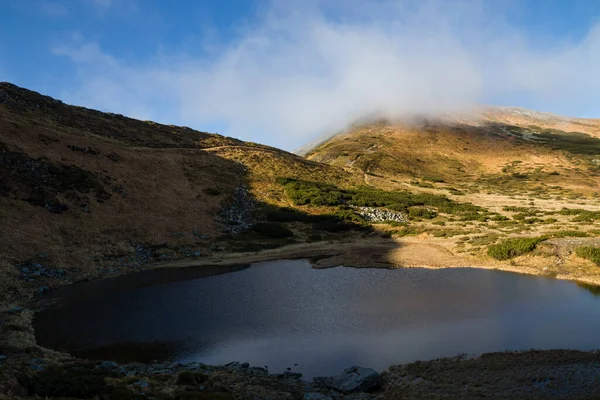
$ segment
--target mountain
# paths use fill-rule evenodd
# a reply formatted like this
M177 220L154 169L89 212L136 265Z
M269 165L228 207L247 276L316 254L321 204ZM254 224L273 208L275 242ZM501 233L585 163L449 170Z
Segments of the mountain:
M600 168L600 120L562 117L518 108L505 108L485 107L474 113L462 115L446 115L436 118L425 118L402 122L379 121L354 127L315 146L305 153L308 159L364 173L366 183L376 182L418 190L428 186L433 190L465 194L464 199L489 205L484 195L504 196L508 204L513 202L508 197L519 195L531 197L535 200L555 200L579 198L594 198L597 193Z
M304 147L304 157L271 147L183 127L164 125L74 106L8 83L0 83L0 315L0 395L20 393L59 398L78 393L90 394L89 385L109 385L116 396L140 397L133 381L146 383L155 397L184 393L204 398L205 392L181 392L182 375L195 385L208 379L207 388L246 397L249 387L261 394L274 393L270 398L301 397L308 386L290 381L295 374L250 376L235 362L216 368L211 376L165 372L165 364L155 364L142 376L114 378L120 369L114 362L87 362L37 345L33 327L34 309L52 303L53 295L30 299L64 285L153 268L163 283L239 269L239 264L286 258L310 258L317 269L337 266L374 267L472 267L498 269L580 281L581 287L597 296L600 282L600 211L598 181L600 174L600 120L571 118L516 108L483 107L472 113L413 118L403 121L376 121L355 123L345 131ZM596 353L552 351L496 354L475 359L459 357L390 368L382 395L405 395L406 371L415 370L413 382L422 382L423 366L452 373L451 382L465 381L465 363L485 372L494 367L504 375L505 391L513 394L523 371L514 372L514 365L539 372L539 362L552 366L558 376L576 360L586 370L597 364ZM446 382L436 386L413 385L417 397L439 392ZM149 275L134 275L135 287L146 285ZM480 374L474 382L490 380Z
M339 168L317 163L274 148L188 128L137 120L123 116L70 105L8 83L0 83L0 220L3 228L0 232L0 252L3 260L12 264L33 260L64 267L135 265L148 254L155 253L153 259L206 253L226 242L222 236L243 229L253 217L254 206L268 203L286 205L282 187L275 181L282 176L342 183L353 180L352 175Z

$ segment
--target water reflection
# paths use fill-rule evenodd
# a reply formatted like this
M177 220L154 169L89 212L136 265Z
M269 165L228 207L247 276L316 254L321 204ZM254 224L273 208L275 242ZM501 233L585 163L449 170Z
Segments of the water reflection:
M357 364L383 369L390 364L459 354L534 348L561 348L588 349L600 347L600 302L584 289L570 282L487 270L461 269L440 270L408 269L395 270L338 268L314 271L306 260L283 260L258 264L238 272L185 280L172 279L171 283L122 289L127 281L137 281L135 276L117 279L112 282L122 290L111 291L108 284L101 292L83 299L61 294L66 303L42 312L35 319L36 333L42 345L66 350L96 358L112 358L121 361L141 361L137 352L126 350L130 343L161 342L170 350L154 358L218 364L236 360L269 366L271 371L280 371L298 362L297 370L308 376L333 374L350 365Z

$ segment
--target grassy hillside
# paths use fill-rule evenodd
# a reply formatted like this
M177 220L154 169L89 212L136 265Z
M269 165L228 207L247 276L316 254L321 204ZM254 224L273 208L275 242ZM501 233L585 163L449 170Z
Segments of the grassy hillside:
M0 251L3 261L11 264L34 261L50 265L83 269L90 267L135 266L152 254L152 260L212 252L223 241L222 235L245 230L255 211L267 204L285 205L289 203L282 195L283 189L275 180L282 176L333 182L343 185L351 184L354 177L342 169L310 161L280 150L219 135L195 131L189 128L158 124L73 106L3 82L0 86L0 218L3 228L0 232Z
M325 163L362 175L363 185L391 192L402 191L430 196L445 196L459 204L472 204L476 211L463 213L449 213L432 205L419 206L434 209L436 214L407 209L411 218L408 226L391 226L386 228L393 236L418 235L429 242L440 244L453 255L476 256L475 264L491 259L501 260L519 270L531 267L530 272L569 276L598 276L597 265L581 261L594 251L575 251L578 246L598 247L600 204L600 121L569 118L514 108L486 108L478 114L467 116L449 116L406 123L377 122L359 125L318 145L307 153L308 159Z
M270 147L182 127L158 124L73 106L4 82L0 87L0 219L6 228L0 234L0 252L3 262L12 265L32 263L77 269L79 274L137 268L144 264L188 257L197 258L221 252L254 251L293 243L318 241L378 231L380 235L398 237L419 235L444 242L450 252L488 258L495 253L489 246L501 246L505 254L527 253L510 249L517 242L500 242L507 237L544 237L544 241L596 235L597 181L600 171L599 121L570 119L518 109L485 109L480 115L400 124L381 122L360 125L317 146L305 158ZM584 132L558 130L578 127Z
M181 127L153 123L70 105L7 83L0 83L0 318L0 353L9 355L10 367L0 366L0 394L23 390L15 377L39 359L56 364L60 376L47 379L63 386L64 356L37 346L32 327L33 311L27 307L30 297L78 280L99 278L156 266L229 265L280 258L313 258L318 268L338 266L375 267L423 266L436 267L478 266L600 283L600 209L598 183L600 172L600 121L570 119L518 109L486 109L481 115L407 124L375 123L361 125L321 143L305 157L262 145ZM598 287L585 283L583 287L597 295Z
M594 199L598 192L597 179L600 175L600 140L591 127L600 127L600 121L590 120L586 129L592 133L546 128L529 124L521 118L521 125L497 122L501 119L496 113L494 119L487 118L466 122L442 120L408 124L375 123L360 126L333 138L311 150L306 158L358 171L369 177L382 178L405 185L459 193L474 194L479 193L512 196L522 195L544 200L554 200L583 198Z

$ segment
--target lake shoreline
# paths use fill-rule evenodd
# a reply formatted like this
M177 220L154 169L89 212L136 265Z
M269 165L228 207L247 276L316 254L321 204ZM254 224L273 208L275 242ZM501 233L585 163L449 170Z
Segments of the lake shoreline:
M400 239L363 239L354 241L317 243L284 246L279 248L250 253L232 253L211 256L196 260L183 260L151 264L150 268L192 267L207 266L227 266L283 259L309 259L316 269L339 267L364 268L386 268L390 269L407 268L442 269L457 268L466 268L494 270L566 280L600 286L600 267L597 275L580 275L569 272L556 274L548 272L534 263L531 256L521 257L517 263L509 261L497 261L490 258L477 257L452 253L440 245L440 241L429 241L425 239ZM414 258L425 259L423 263L416 263Z
M528 257L523 257L518 265L468 256L458 256L448 251L438 242L431 242L418 238L405 239L375 239L295 245L252 253L232 253L210 256L200 259L148 264L143 270L167 268L176 268L214 266L222 267L283 259L312 259L313 268L332 268L343 265L350 268L424 268L429 269L470 268L495 270L575 281L592 284L600 284L597 276L572 276L565 274L551 276L527 261ZM503 371L506 379L518 379L513 363L517 363L524 369L532 368L547 372L558 383L557 373L575 364L583 371L592 371L600 360L600 354L594 351L546 350L520 352L492 353L473 358L460 356L393 366L383 374L385 382L382 391L386 396L399 390L418 393L418 396L435 394L441 387L451 390L457 389L448 382L436 383L436 377L424 378L427 374L441 366L455 379L473 379L480 384L488 378L480 374L464 371L465 363L482 363L486 365L483 371L507 363L513 366ZM12 390L17 375L26 372L36 374L36 362L43 359L43 369L53 366L59 369L82 361L67 354L40 347L36 343L32 326L33 310L25 308L17 310L6 310L1 314L5 324L15 329L14 346L0 348L0 354L8 358L0 360L2 371L12 377L6 382L0 381L0 393ZM232 374L228 389L247 381L247 375ZM271 376L256 385L273 386L273 379L281 380L283 378ZM418 264L411 261L424 255L428 263ZM492 393L497 390L509 392L509 386L498 388L494 387ZM164 388L171 387L176 377L172 376Z

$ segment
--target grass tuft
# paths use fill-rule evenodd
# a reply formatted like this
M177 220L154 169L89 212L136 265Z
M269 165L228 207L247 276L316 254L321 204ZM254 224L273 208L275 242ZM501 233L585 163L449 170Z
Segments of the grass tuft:
M575 254L579 257L587 259L593 262L600 267L600 248L595 247L591 246L580 246L575 249Z
M533 251L539 243L547 239L547 237L543 236L542 237L524 238L516 238L508 239L499 243L488 246L488 254L489 256L498 260L507 260Z

